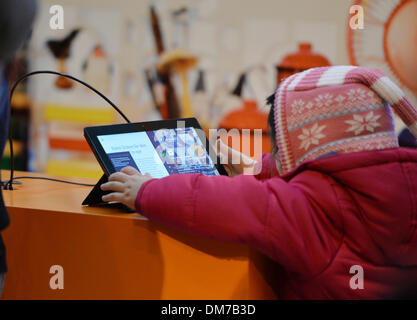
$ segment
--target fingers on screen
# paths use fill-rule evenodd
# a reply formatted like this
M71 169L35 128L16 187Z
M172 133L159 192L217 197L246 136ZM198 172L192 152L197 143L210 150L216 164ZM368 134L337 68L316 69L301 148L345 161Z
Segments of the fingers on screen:
M138 174L139 172L138 170L131 166L128 166L121 169L121 173L122 172L126 174L131 175Z
M121 172L117 172L109 176L108 181L111 182L109 181L114 181L125 182L127 178L125 173Z
M114 191L123 192L125 187L124 187L122 183L116 181L112 181L101 185L101 190L106 191Z
M123 194L122 193L114 192L115 193L111 193L107 195L104 195L102 198L102 200L105 202L122 202L123 198Z

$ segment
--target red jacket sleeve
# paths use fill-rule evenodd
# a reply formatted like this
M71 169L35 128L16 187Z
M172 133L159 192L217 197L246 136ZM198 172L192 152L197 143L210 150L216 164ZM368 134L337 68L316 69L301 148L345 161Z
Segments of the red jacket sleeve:
M262 153L261 157L259 158L255 164L254 168L254 172L256 173L255 177L260 180L265 180L270 178L279 176L278 170L277 170L276 166L276 162L274 158L271 153Z
M331 223L325 216L327 212L322 212L319 205L312 205L309 200L298 187L290 184L278 177L261 182L252 176L242 175L233 178L222 176L206 176L199 174L186 174L182 175L174 175L161 179L153 179L142 185L135 204L139 212L153 221L201 236L251 245L267 255L289 271L306 275L318 272L326 266L336 250L337 245L326 231ZM301 184L301 189L307 188ZM330 190L321 189L325 192ZM328 205L327 209L332 210Z

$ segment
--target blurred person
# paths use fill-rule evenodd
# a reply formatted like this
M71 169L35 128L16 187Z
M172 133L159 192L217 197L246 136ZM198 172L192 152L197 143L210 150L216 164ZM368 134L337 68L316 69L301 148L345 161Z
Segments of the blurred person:
M187 174L173 175L160 179L153 179L128 166L110 177L101 189L114 192L102 197L105 202L117 201L136 209L140 213L153 221L200 236L250 245L274 260L280 267L276 275L281 286L275 289L279 298L290 299L380 299L409 297L417 291L417 150L399 147L394 128L392 107L402 119L413 134L417 136L417 112L398 87L378 70L348 66L315 68L292 76L282 82L274 95L269 98L271 109L268 122L274 138L272 153L264 155L255 165L256 176L239 174L233 177ZM227 159L233 153L220 143L220 150ZM235 170L242 174L245 163Z
M36 0L1 0L0 3L0 161L2 156L8 136L8 130L10 110L9 95L9 88L7 78L7 73L8 65L12 60L14 56L29 35L35 15L36 9ZM9 218L3 201L2 192L0 192L0 297L4 286L5 274L7 270L6 257L6 250L1 236L1 232L9 225Z

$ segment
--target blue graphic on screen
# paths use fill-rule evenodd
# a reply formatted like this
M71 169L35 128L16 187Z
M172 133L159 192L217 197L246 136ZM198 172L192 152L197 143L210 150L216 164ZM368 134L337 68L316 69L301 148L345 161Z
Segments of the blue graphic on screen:
M120 171L123 167L131 166L139 170L133 158L130 153L131 152L120 152L116 153L112 153L108 154L109 157L116 171Z
M143 174L149 173L153 178L161 178L172 174L185 173L201 173L207 175L219 175L217 170L206 151L205 147L201 141L194 128L177 128L175 129L163 129L155 131L139 132L98 136L98 139L113 165L116 171L120 171L123 167L130 166L135 168Z

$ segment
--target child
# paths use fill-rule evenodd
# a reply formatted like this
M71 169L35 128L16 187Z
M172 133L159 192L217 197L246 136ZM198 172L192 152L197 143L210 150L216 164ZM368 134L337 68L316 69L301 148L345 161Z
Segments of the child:
M199 174L174 175L161 179L153 179L148 175L143 176L130 166L109 177L110 181L102 186L103 190L115 190L112 194L102 198L106 201L121 201L154 221L201 236L247 244L256 248L278 263L286 272L276 275L282 278L283 287L277 288L280 298L322 299L389 298L403 297L417 290L417 151L399 147L393 124L393 115L388 102L407 125L413 134L417 136L417 112L409 103L400 89L378 70L346 66L311 69L288 78L280 85L271 101L273 105L269 116L276 147L272 155L263 155L261 172L257 176L241 175L232 178L223 176L206 176Z

